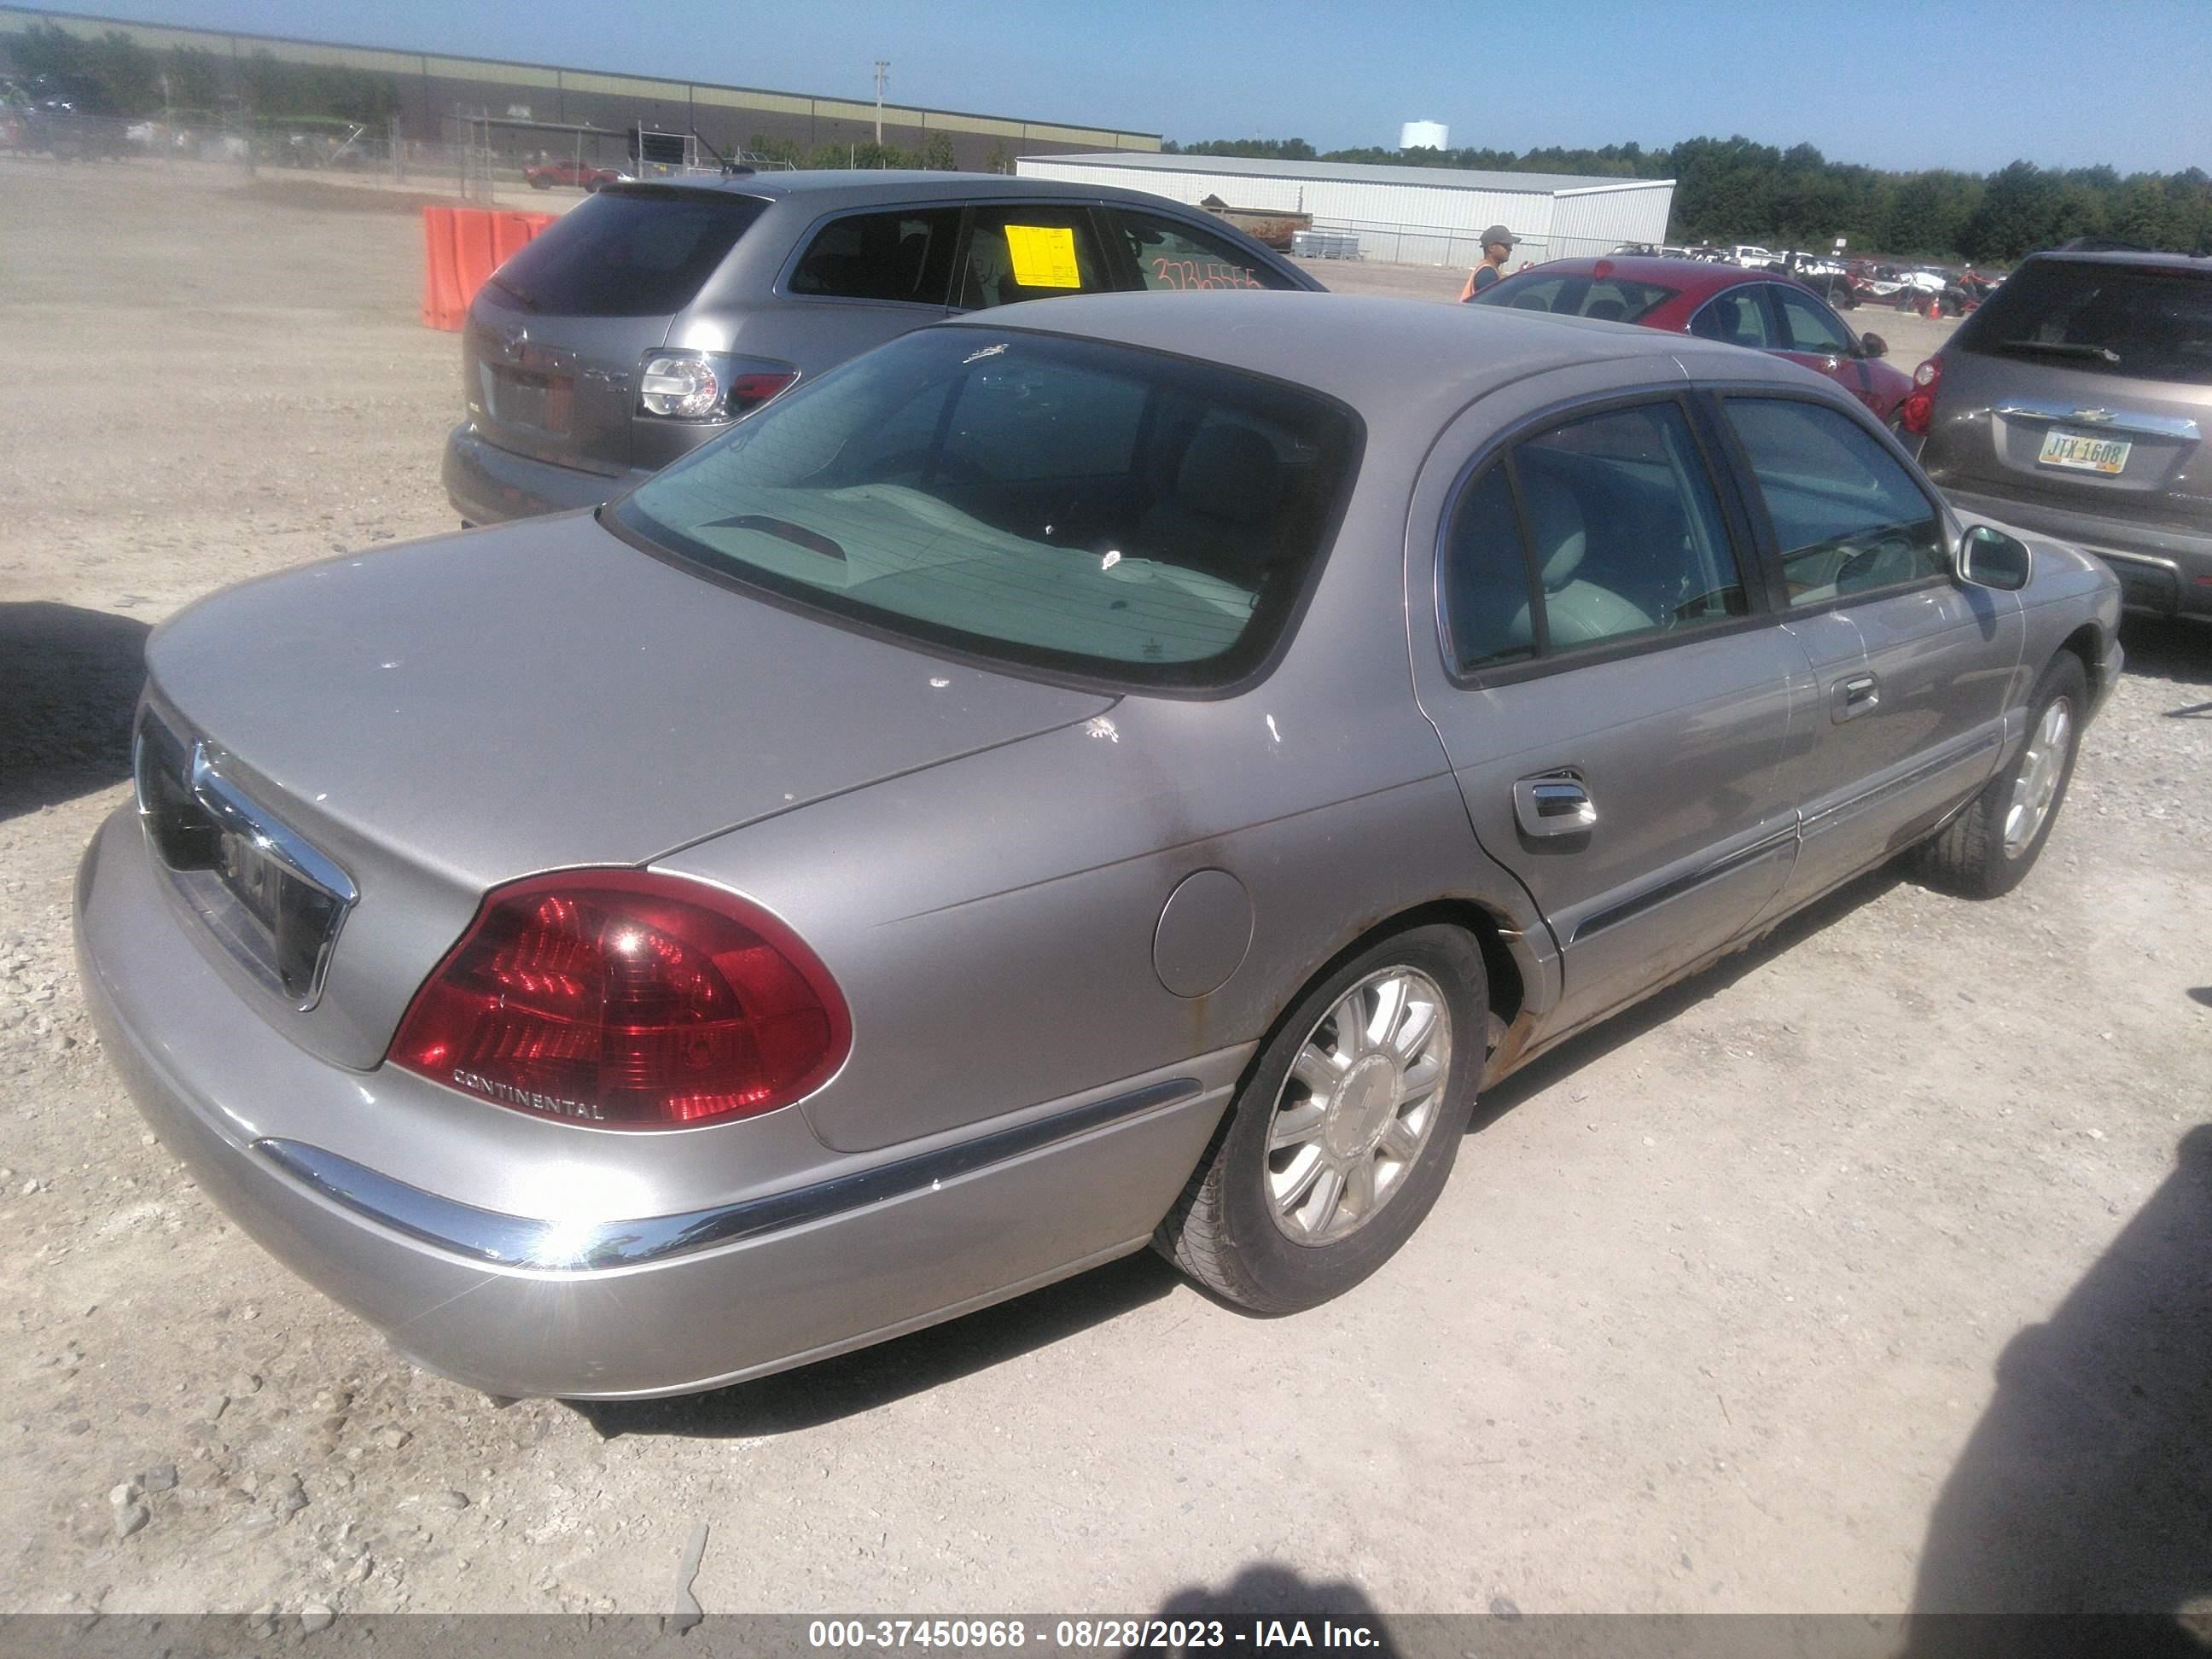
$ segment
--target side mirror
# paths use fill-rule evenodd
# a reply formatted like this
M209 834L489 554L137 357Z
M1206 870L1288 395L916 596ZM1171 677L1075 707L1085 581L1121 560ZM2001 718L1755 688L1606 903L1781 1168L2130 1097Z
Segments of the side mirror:
M1867 332L1859 337L1863 356L1870 358L1884 357L1889 350L1886 341L1880 334Z
M1969 528L1960 538L1954 569L1960 580L2000 591L2014 592L2026 587L2030 579L2033 563L2031 551L2023 543L1984 524Z

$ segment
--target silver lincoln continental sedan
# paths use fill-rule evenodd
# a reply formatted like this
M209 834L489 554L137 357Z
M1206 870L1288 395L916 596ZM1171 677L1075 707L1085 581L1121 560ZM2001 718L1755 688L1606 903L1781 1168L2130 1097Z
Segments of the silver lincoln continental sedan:
M1819 377L1767 356L1636 328L1481 307L1243 292L1062 298L918 330L805 385L604 508L333 559L216 595L156 632L136 738L136 794L88 849L76 893L82 970L108 1050L155 1128L249 1233L423 1364L495 1394L609 1398L692 1391L813 1360L1006 1297L1151 1243L1234 1304L1285 1314L1346 1291L1392 1255L1437 1199L1483 1085L1893 856L1967 896L2012 889L2049 836L2087 721L2121 670L2114 578L2067 545L1958 521L1869 415Z

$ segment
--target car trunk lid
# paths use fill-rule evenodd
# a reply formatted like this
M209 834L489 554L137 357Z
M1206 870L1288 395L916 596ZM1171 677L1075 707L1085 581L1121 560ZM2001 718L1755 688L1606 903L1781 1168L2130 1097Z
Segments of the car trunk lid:
M335 925L325 992L311 1008L243 970L235 977L295 1040L345 1065L374 1066L415 988L466 925L484 889L532 872L580 866L637 865L714 834L872 782L1091 718L1114 699L959 665L751 598L631 548L581 514L335 559L225 592L186 610L155 633L147 652L155 700L187 775L197 749L221 788L338 867L359 897ZM189 899L216 932L228 925L210 890Z

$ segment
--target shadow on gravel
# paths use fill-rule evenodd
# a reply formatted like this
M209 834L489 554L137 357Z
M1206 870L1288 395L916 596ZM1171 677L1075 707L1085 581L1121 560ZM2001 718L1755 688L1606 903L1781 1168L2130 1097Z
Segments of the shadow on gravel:
M1182 1282L1172 1266L1148 1249L1009 1301L858 1352L707 1394L660 1401L569 1402L605 1439L628 1434L669 1435L705 1438L775 1435L813 1427L877 1408L1025 1355L1164 1297Z
M2045 1323L2020 1332L1998 1359L1996 1396L1974 1431L1931 1514L1914 1600L1915 1613L1988 1612L2175 1614L2212 1595L2212 1124L2203 1124L2181 1139L2176 1168ZM2159 1620L2101 1651L2203 1656L2207 1647L2185 1625ZM1929 1656L1957 1651L1941 1622L1916 1631L1908 1654ZM2014 1653L2057 1652L2030 1642Z
M128 775L131 716L143 679L143 651L149 627L133 618L50 602L0 604L0 819L19 815L121 781Z
M1380 1612L1360 1586L1346 1579L1316 1580L1278 1562L1261 1561L1245 1567L1219 1589L1197 1583L1175 1592L1142 1621L1148 1628L1156 1620L1184 1626L1190 1640L1182 1644L1147 1628L1137 1633L1149 1639L1121 1647L1122 1659L1171 1650L1191 1652L1218 1647L1233 1651L1258 1639L1254 1627L1272 1621L1330 1621L1339 1632L1334 1642L1311 1628L1302 1643L1288 1631L1273 1638L1271 1644L1300 1648L1340 1646L1371 1659L1398 1659L1402 1651ZM1345 1640L1344 1630L1360 1632L1365 1639ZM1455 1643L1454 1651L1474 1652L1473 1646Z
M2212 688L2212 624L2130 614L2124 618L2120 638L2127 654L2125 671L2130 678L2169 682L2178 688ZM2212 711L2212 703L2197 702L2192 707L2179 707L2164 711L2171 717L2204 717Z
M1560 1083L1583 1067L1663 1024L1903 884L1904 877L1893 866L1886 866L1852 880L1779 925L1769 935L1550 1050L1481 1094L1468 1133L1482 1132L1522 1103Z

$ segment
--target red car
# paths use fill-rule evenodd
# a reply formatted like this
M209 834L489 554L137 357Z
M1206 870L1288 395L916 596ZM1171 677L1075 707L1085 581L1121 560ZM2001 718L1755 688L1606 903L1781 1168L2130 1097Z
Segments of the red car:
M525 177L532 188L544 190L557 185L595 191L605 185L620 181L625 175L613 169L569 159L532 165L525 168Z
M1899 431L1899 410L1914 386L1910 375L1881 361L1888 348L1878 334L1856 335L1817 294L1796 278L1729 265L1660 258L1622 257L1555 260L1501 280L1479 293L1471 302L1623 322L1771 351L1826 375L1863 402L1893 431Z

